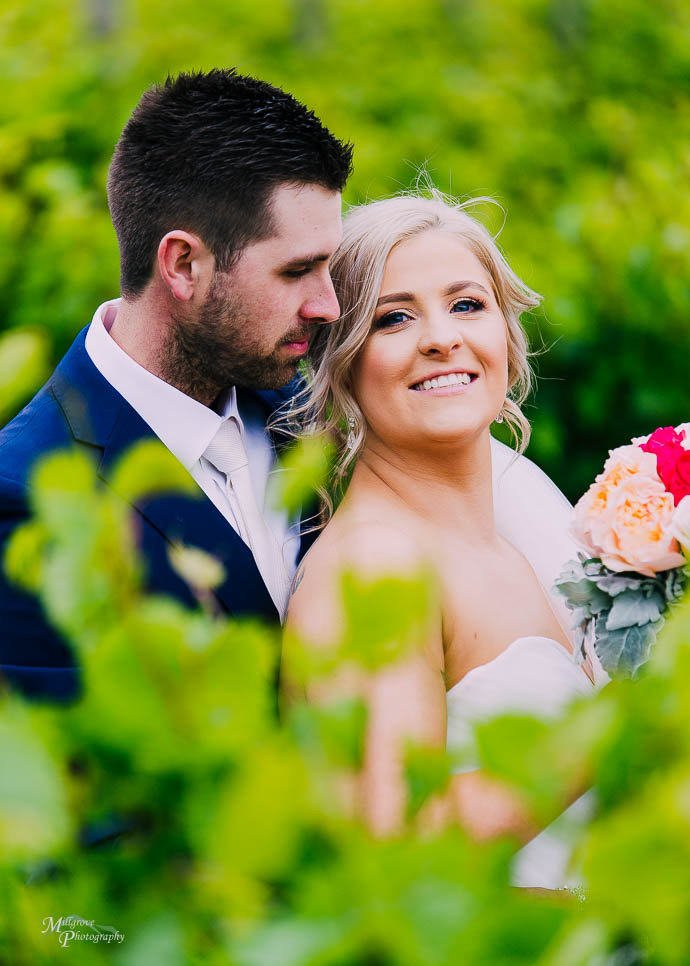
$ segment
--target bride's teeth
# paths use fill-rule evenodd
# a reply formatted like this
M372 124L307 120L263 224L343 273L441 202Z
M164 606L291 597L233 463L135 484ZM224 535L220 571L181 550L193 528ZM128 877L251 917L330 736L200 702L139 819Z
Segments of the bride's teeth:
M471 383L471 377L469 373L464 372L462 373L452 373L425 380L413 388L420 390L424 390L455 385L465 385Z

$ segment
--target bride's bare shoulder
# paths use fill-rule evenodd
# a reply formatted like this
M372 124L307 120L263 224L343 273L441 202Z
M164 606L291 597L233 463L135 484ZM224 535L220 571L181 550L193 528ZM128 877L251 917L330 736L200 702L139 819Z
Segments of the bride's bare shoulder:
M344 572L354 572L367 580L390 574L410 575L416 573L428 562L428 554L421 538L414 528L396 526L394 520L377 518L373 515L344 513L333 517L305 556L296 572L288 613L288 624L311 637L323 639L335 627L341 626L342 618L340 596L341 579Z
M305 557L303 563L303 580L318 580L344 568L353 569L365 576L370 574L374 576L382 571L406 570L419 564L427 555L424 538L418 528L409 525L405 526L402 521L371 513L348 513L334 516Z

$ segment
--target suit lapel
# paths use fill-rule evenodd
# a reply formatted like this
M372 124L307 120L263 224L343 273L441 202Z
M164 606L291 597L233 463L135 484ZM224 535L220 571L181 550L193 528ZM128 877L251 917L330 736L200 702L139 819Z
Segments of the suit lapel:
M136 501L135 508L150 527L141 530L143 552L149 566L149 576L153 584L192 602L190 591L170 568L167 552L172 543L181 542L200 548L218 558L225 568L226 580L214 593L224 608L235 616L261 615L272 621L277 619L276 609L254 561L251 551L199 487L196 498L173 493L153 494ZM133 445L141 440L157 438L151 429L95 368L84 348L85 329L56 371L51 383L51 390L59 403L76 441L102 451L97 474L106 482L112 485L112 472L119 458Z
M276 609L256 565L250 549L201 489L197 487L195 496L167 493L152 494L136 501L135 508L165 541L165 561L162 553L156 553L149 539L149 549L160 567L168 567L167 548L178 542L199 548L219 559L226 571L226 579L214 593L226 610L235 615L260 614L275 621L277 615ZM105 447L98 474L107 482L111 483L113 468L119 458L134 444L142 439L157 438L136 412L124 401Z
M259 400L264 410L265 418L267 420L298 394L304 391L306 384L302 376L298 375L286 386L276 390L257 390L237 389L238 401L247 396ZM318 515L320 503L317 493L313 493L312 498L303 508L302 519L308 521L302 523L300 529L300 545L297 556L298 565L321 533L321 528L312 529L314 516ZM292 442L292 438L284 433L275 430L269 431L276 457ZM307 533L302 532L306 529Z

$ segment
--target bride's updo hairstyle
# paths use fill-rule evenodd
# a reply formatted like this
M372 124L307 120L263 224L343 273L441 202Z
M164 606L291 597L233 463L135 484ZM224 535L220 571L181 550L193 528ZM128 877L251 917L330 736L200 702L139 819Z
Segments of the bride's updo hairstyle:
M448 198L433 188L427 195L407 194L351 208L345 216L343 239L331 263L331 273L342 314L336 322L319 327L310 349L309 388L293 402L290 419L294 428L297 421L302 433L329 433L337 447L331 491L334 495L342 485L365 440L366 426L364 417L351 391L351 371L370 332L389 254L396 245L426 230L439 230L459 238L477 258L490 277L497 303L505 319L508 351L508 394L503 407L504 418L512 433L519 452L523 452L529 440L530 426L520 407L529 392L531 384L527 338L520 321L521 313L539 304L541 297L528 288L511 269L487 229L464 210L489 199L479 198L460 203ZM331 494L323 493L326 519L332 510Z

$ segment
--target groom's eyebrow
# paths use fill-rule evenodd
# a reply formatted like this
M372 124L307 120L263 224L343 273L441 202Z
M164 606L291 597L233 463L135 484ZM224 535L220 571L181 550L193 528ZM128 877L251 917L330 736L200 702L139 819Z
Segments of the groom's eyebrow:
M317 253L315 254L308 254L302 257L292 259L288 262L284 263L283 268L288 269L298 268L310 266L310 265L327 261L331 257L330 254L322 253Z
M442 293L446 297L470 287L480 289L488 295L492 294L481 283L471 280L462 280L451 283ZM415 300L415 296L411 293L407 292L400 292L384 296L379 299L376 307L386 304L397 302L411 302Z

